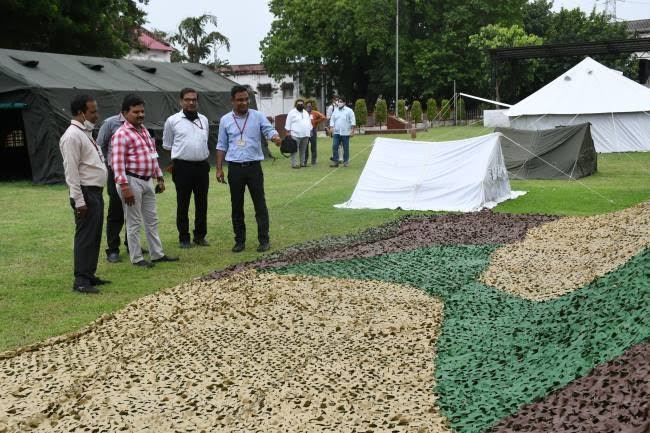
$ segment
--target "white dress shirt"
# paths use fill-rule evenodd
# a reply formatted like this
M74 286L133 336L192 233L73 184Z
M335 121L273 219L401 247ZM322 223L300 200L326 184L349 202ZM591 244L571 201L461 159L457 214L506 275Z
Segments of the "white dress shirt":
M72 120L70 125L61 138L59 144L62 156L66 182L69 186L70 196L75 201L75 207L80 207L86 205L80 186L90 186L103 187L107 179L107 171L101 151L99 147L89 134L85 126L76 120Z
M163 134L163 148L167 150L171 150L171 158L189 161L201 161L206 160L209 156L208 140L209 130L209 126L207 118L198 112L198 118L193 121L186 117L182 110L180 112L168 117L165 123Z
M299 111L295 108L288 113L285 124L285 129L290 132L291 136L295 138L302 138L311 136L312 125L310 115L305 109Z

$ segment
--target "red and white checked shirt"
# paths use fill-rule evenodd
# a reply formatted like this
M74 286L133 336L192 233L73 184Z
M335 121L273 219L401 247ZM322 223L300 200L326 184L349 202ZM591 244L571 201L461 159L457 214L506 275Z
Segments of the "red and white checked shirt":
M115 174L115 184L124 184L128 183L126 175L126 171L142 176L158 177L162 177L162 172L159 166L155 141L150 135L147 129L143 127L139 131L129 122L125 121L123 125L116 131L111 140L112 152L111 166Z

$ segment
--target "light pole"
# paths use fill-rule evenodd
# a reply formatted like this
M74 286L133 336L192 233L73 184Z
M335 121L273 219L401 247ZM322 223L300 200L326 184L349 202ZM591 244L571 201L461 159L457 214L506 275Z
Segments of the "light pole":
M395 68L395 107L394 105L395 113L393 114L397 115L397 108L399 97L399 66L398 62L399 56L399 0L396 0L396 45Z

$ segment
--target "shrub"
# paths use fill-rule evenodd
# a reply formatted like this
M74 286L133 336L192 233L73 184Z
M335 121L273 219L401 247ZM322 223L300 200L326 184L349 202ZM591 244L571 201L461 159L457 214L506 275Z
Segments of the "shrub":
M453 107L451 105L448 99L442 99L440 105L440 118L443 120L449 120L451 116L451 111Z
M381 125L386 123L388 113L386 100L382 99L378 99L375 105L374 116L375 114L375 123L381 127Z
M467 116L466 115L466 109L464 101L462 98L458 98L457 101L457 120L465 120Z
M433 121L436 119L438 112L438 107L435 99L430 97L427 101L427 118L429 121Z
M411 111L411 115L414 126L418 123L422 123L422 110L421 103L417 100L415 100L412 105Z
M355 113L356 125L358 127L367 125L368 113L367 107L365 99L357 99L355 103L354 112Z
M406 102L403 98L398 101L397 109L397 113L398 117L402 119L406 119Z

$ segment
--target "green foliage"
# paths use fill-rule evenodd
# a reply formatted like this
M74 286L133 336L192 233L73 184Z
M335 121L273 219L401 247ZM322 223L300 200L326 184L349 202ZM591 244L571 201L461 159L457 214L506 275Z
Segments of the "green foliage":
M139 46L137 39L137 31L145 22L146 13L138 8L138 4L147 4L149 0L89 0L78 2L55 0L11 0L2 2L0 18L0 43L3 48L71 54L120 58Z
M458 99L457 97L457 106L456 110L457 114L457 120L465 120L467 117L466 108L465 104L464 99L459 97Z
M210 64L215 67L224 67L227 63L217 58L216 53L219 48L225 46L229 51L230 47L229 39L218 31L207 32L206 27L210 25L217 28L217 17L209 14L204 14L198 17L188 17L182 20L178 27L177 32L170 38L170 42L176 45L179 49L179 58L183 61L187 61L193 63L198 63L209 58L211 54L214 54L214 61Z
M388 113L387 104L385 100L380 98L377 101L374 109L375 123L381 127L381 126L387 122Z
M404 99L400 99L399 101L398 99L397 110L397 116L402 119L406 119L406 102Z
M430 97L427 101L426 114L427 112L427 118L429 121L433 121L436 119L438 112L438 107L435 99Z
M367 125L368 113L367 107L365 99L357 99L355 103L354 111L355 115L356 125L358 127Z
M412 105L411 111L411 115L412 121L414 124L421 123L422 121L422 110L421 103L417 100L415 100Z
M451 113L453 108L452 105L448 99L442 99L440 105L441 103L439 115L440 120L449 120L451 117Z

